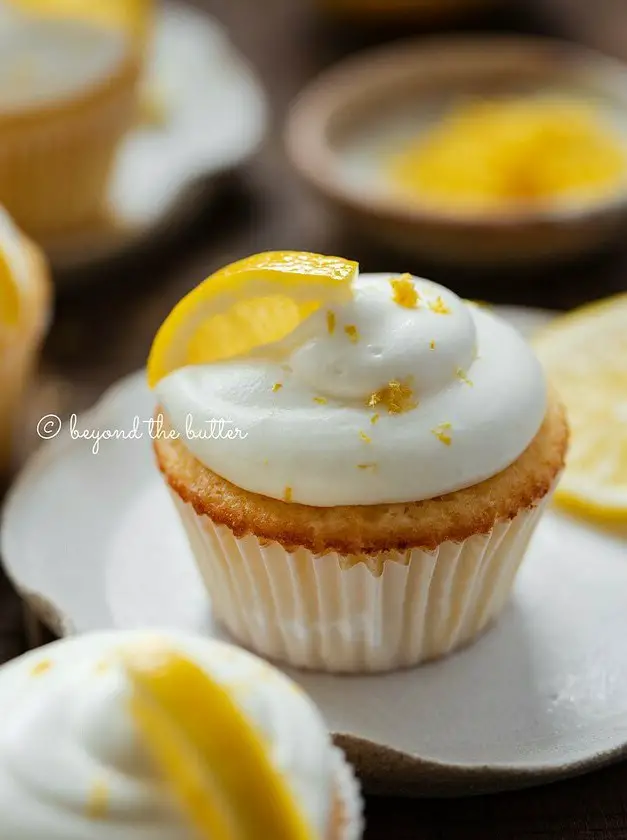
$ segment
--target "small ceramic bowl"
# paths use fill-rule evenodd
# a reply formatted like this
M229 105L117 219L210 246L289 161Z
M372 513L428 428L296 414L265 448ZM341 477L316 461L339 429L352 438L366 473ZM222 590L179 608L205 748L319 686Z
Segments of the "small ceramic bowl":
M503 266L543 260L569 258L599 249L623 233L627 218L627 180L607 197L583 203L476 215L431 209L398 195L385 177L382 161L436 121L460 96L538 94L591 98L627 145L627 66L574 45L546 39L486 36L438 38L401 42L354 57L327 71L303 93L293 106L286 129L287 152L298 171L354 229L388 247L437 262L470 266Z

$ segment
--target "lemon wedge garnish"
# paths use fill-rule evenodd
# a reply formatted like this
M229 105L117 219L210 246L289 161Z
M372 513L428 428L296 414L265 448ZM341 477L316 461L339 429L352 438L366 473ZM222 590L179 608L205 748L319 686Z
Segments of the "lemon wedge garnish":
M567 407L572 436L566 471L556 493L557 501L574 510L592 516L606 519L627 521L627 293L587 305L555 320L538 335L534 343L538 354Z
M321 307L350 300L352 293L351 284L358 271L358 264L353 261L303 252L278 251L258 254L229 265L209 277L185 297L173 310L156 335L148 361L148 380L151 387L168 374L181 367L225 360L277 342L289 335L311 314Z
M307 824L282 777L270 762L268 746L232 700L227 691L185 656L155 643L124 651L124 661L131 684L131 713L148 750L186 817L201 837L211 840L315 840L313 831Z
M25 13L50 18L71 18L93 22L101 25L125 30L141 42L145 42L151 29L154 12L154 0L9 0L12 5Z
M21 301L20 292L14 275L11 266L1 248L0 250L0 326L12 328L18 325L21 313Z

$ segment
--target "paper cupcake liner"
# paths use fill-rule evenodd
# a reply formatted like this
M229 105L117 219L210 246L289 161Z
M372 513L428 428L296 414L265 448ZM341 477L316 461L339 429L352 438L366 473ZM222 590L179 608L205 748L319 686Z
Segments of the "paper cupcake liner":
M338 805L333 823L332 832L329 840L360 840L364 831L363 803L360 788L352 767L347 761L343 751L338 748L334 748L334 757Z
M547 495L534 507L523 510L510 521L497 523L489 534L473 536L460 543L446 541L433 551L417 549L374 556L349 557L333 553L317 556L302 548L290 553L277 543L263 543L251 535L237 539L227 527L214 524L208 516L200 515L173 493L200 571L211 597L215 616L241 644L268 658L302 668L330 672L359 673L376 672L412 666L450 653L474 640L503 611L533 530L551 494Z
M137 110L137 69L130 65L118 77L73 108L51 107L40 115L30 114L22 119L0 118L0 196L3 204L19 226L38 239L71 231L99 218L118 144L135 119Z

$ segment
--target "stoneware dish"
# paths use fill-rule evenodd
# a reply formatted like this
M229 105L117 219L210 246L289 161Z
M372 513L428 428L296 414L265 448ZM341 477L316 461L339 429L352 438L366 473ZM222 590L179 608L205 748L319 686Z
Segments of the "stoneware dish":
M346 60L322 75L296 100L287 122L286 140L289 157L300 174L353 229L396 250L444 263L472 266L502 266L574 257L600 248L622 234L627 216L627 182L610 197L566 207L470 216L424 208L393 193L382 171L381 161L437 120L460 96L535 93L591 97L627 145L627 66L571 44L546 39L495 36L438 38L398 42Z
M535 535L510 604L501 621L473 646L438 663L389 675L341 677L293 671L289 672L318 703L338 743L347 751L370 791L404 794L459 795L534 785L583 772L627 756L627 672L625 665L627 566L627 537L608 534L554 512L548 512ZM40 426L41 435L52 437L33 458L12 489L4 512L1 549L7 572L34 612L62 636L103 629L169 626L222 637L174 507L155 466L145 420L153 416L154 402L142 372L118 384L89 412L78 419L76 432L130 431L137 416L144 434L131 439L102 440L96 454L94 439L75 439L50 416ZM525 331L543 323L542 314L525 310L499 310Z

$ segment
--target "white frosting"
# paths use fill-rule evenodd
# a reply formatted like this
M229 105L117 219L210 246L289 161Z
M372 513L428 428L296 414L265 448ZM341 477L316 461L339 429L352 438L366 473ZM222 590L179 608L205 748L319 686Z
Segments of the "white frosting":
M158 383L157 397L190 451L205 465L241 488L278 499L286 498L286 487L293 501L315 506L384 504L428 499L481 482L512 464L536 435L546 411L546 386L540 363L515 329L482 308L465 303L452 292L428 280L414 279L421 305L410 310L393 302L389 275L363 275L355 281L353 301L335 309L336 329L329 335L325 311L314 314L290 338L283 362L262 358L238 359L223 363L182 368ZM367 408L367 397L393 380L410 382L419 406L401 414L388 414L385 407ZM223 434L207 434L207 419L224 419L243 436L228 440ZM359 341L351 342L343 327L357 326ZM449 312L443 315L430 308L440 297ZM315 402L316 396L326 398L326 405ZM370 420L376 412L380 417L374 426Z
M22 15L0 4L0 112L17 112L50 102L58 102L87 90L113 72L123 57L127 46L124 34L112 29L70 19L47 19Z
M282 500L290 487L292 500L313 506L360 505L425 500L475 484L505 469L524 451L539 429L546 410L546 386L540 364L522 338L509 325L482 308L467 304L447 289L423 279L414 280L421 304L413 310L393 302L389 275L363 275L354 282L354 300L335 309L336 329L330 335L324 311L312 315L291 338L283 362L260 358L238 359L223 363L182 368L161 381L156 389L159 401L190 451L207 467L246 490ZM385 407L368 408L367 397L393 380L410 383L419 406L410 411L389 415ZM233 439L203 433L210 418L228 420L243 436ZM450 312L442 315L429 307L440 297ZM343 328L348 325L356 326L360 339L353 344ZM380 416L375 426L371 421L374 412ZM326 405L315 402L315 397L327 399ZM450 436L450 446L441 439Z
M0 671L0 810L3 836L15 840L194 840L163 786L145 752L128 711L129 684L117 652L122 645L147 635L136 631L83 636L51 645L4 666ZM167 640L185 652L232 691L232 696L269 742L272 762L282 774L322 840L327 837L333 797L333 758L329 734L314 706L287 678L255 657L236 648L190 636L168 633ZM107 791L106 816L100 818L90 815L89 802L96 785ZM49 663L48 669L35 674L35 665Z

